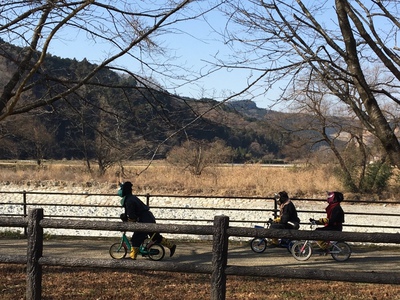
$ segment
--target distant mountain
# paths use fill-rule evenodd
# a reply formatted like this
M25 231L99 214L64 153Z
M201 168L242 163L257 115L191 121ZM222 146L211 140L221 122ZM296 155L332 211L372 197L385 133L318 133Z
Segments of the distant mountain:
M238 100L234 101L230 101L225 105L230 106L238 112L243 115L247 117L256 119L257 120L261 120L269 113L274 111L265 109L261 108L258 108L255 102L251 100Z
M164 158L170 149L188 139L212 141L219 138L236 151L235 161L261 161L264 157L281 159L285 158L282 152L283 147L301 138L301 134L312 136L312 132L288 134L297 130L299 122L312 119L306 115L298 116L260 108L251 100L232 101L222 104L212 99L203 99L183 98L158 89L153 89L139 84L134 76L128 77L105 68L75 92L49 105L9 118L10 122L1 122L0 133L0 159L35 159L40 156L50 159L93 159L112 152L114 147L126 152L123 159L151 157L156 149L157 154L156 158ZM43 65L32 80L30 90L26 92L25 99L29 101L40 99L45 101L47 97L61 93L83 78L97 66L85 60L65 59L56 56L48 55ZM2 42L0 46L0 84L5 86L20 62L18 54L23 50L13 45Z

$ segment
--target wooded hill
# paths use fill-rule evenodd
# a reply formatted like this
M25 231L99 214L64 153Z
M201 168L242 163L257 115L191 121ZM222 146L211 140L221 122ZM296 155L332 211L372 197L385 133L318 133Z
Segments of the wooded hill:
M170 149L186 140L207 141L222 140L235 150L234 162L271 160L285 158L283 147L298 140L300 136L288 134L287 127L295 128L294 119L279 112L257 108L253 101L236 101L222 104L212 99L196 99L179 97L141 82L138 77L126 75L110 69L104 69L88 81L71 96L61 98L53 103L12 115L0 122L0 159L95 159L118 152L122 159L131 159L164 158ZM23 96L27 106L32 98L46 100L49 96L59 93L68 88L68 84L81 80L97 66L85 60L66 59L49 55L45 63L33 77L29 90ZM24 49L0 41L0 84L6 84L12 71L18 67L20 54Z

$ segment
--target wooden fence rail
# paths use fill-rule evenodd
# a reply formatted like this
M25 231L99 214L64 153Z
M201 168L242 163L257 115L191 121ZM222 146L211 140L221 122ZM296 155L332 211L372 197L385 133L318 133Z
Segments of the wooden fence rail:
M158 221L176 222L178 221L182 224L201 224L205 222L213 222L213 213L220 214L231 215L230 223L251 224L264 222L270 217L276 217L279 210L276 202L273 197L241 197L217 196L159 195L143 194L138 196L145 201L148 206L150 206ZM74 219L80 218L102 220L118 219L120 207L119 205L101 204L101 200L108 199L115 196L115 203L119 203L119 197L115 194L87 193L46 192L24 191L0 191L0 195L7 195L4 201L0 201L0 216L11 217L21 216L26 217L28 210L37 207L45 208L47 217ZM357 205L361 207L358 211L354 212L350 211L346 211L346 219L345 228L351 230L355 228L375 229L379 230L384 229L391 229L400 230L400 201L388 201L356 200L346 199L344 203ZM88 197L94 197L100 202L89 203L59 202L37 203L33 200L36 196L50 197L52 198L74 196L78 199L83 196ZM50 208L67 208L76 209L77 207L82 208L103 208L110 209L110 213L106 216L91 214L84 215L71 213L64 213L62 209L56 212L49 213ZM266 204L261 208L255 208L252 204L247 207L222 206L214 205L212 201L237 200L239 199L249 201L261 201ZM366 218L377 216L395 221L383 224L376 222L364 224L357 223L352 216L362 216ZM298 212L303 223L301 224L307 224L308 218L301 218L305 215L313 214L318 215L325 215L325 211L321 209L312 211L298 208ZM385 212L377 212L363 211L362 207L369 204L379 205L393 207ZM186 211L191 212L195 211L210 212L207 217L197 218L184 216ZM304 201L317 204L326 202L326 199L295 198L294 196L293 200L300 204ZM181 199L189 201L197 198L198 205L184 205L178 206L172 204ZM173 217L163 216L158 213L160 210L177 212L185 217L179 218L174 213ZM171 204L159 206L156 200L160 198L166 198L171 199ZM244 220L241 218L233 217L232 213L240 211L248 217ZM263 212L264 219L255 218L253 214L257 212ZM10 209L15 207L15 211ZM87 210L82 209L82 213Z
M175 272L211 274L211 284L210 299L215 300L225 299L226 293L226 275L255 276L320 280L331 280L353 282L393 284L400 284L400 272L373 272L357 271L351 272L338 270L330 273L325 270L301 268L295 269L288 269L280 267L234 266L227 265L228 251L228 240L230 236L250 237L255 236L272 238L276 237L296 239L331 240L344 240L352 242L400 243L400 234L384 233L364 233L288 230L264 229L233 227L229 227L229 216L215 216L213 225L177 225L128 223L96 221L61 220L44 218L43 209L39 208L28 211L28 218L18 217L0 217L0 227L19 226L27 226L28 230L27 256L0 255L0 263L15 263L27 265L26 300L41 299L42 289L42 265L56 266L146 270ZM43 228L64 228L121 231L139 231L168 233L209 235L213 236L212 260L210 265L168 262L101 259L43 257Z

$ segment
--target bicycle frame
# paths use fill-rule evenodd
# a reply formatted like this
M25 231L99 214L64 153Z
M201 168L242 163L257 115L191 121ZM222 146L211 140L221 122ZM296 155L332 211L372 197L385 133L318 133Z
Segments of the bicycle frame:
M126 232L123 232L122 235L120 244L120 248L118 250L122 247L126 248L128 252L130 252L132 247L130 242L127 236L126 237Z
M148 257L153 260L160 260L164 257L165 253L165 249L161 244L157 243L152 240L154 238L155 232L150 239L146 239L139 247L139 254L145 257ZM122 259L132 250L132 246L127 236L125 231L124 231L119 242L115 243L110 246L109 252L112 258L117 259Z
M325 255L329 254L337 261L341 262L345 261L350 258L351 254L351 248L346 242L342 241L329 241L328 246L321 254ZM312 244L317 244L317 241L305 240L303 241L299 241L294 243L291 248L291 252L294 258L301 261L308 260L313 253L313 249ZM312 221L310 227L312 230L316 225L315 221Z
M149 253L149 247L155 243L151 243L155 235L155 233L153 233L153 234L148 241L149 242L144 242L140 245L139 249L139 253L143 255L148 255ZM128 237L126 236L126 232L123 232L122 235L119 250L122 247L126 248L128 252L130 252L132 247Z
M131 251L132 245L131 247L131 243L126 235L126 232L124 232L122 233L121 242L121 246L124 246L125 245L128 251Z
M267 247L267 244L271 242L267 239L268 238L262 237L258 238L257 236L250 241L250 247L254 253L261 253L265 251ZM287 239L279 239L279 243L277 246L282 248L286 248L291 254L291 247L294 242L294 241ZM268 229L272 223L272 219L271 219L265 223L266 225L265 227L261 226L255 225L255 228L264 228Z
M327 248L327 254L330 254L330 249L335 243L336 242L327 241L328 244L326 250ZM313 240L306 240L304 244L304 247L307 243L308 244L311 246L314 244L316 244L318 245L317 241ZM317 223L315 221L311 221L313 222L310 222L310 229L313 230L317 227Z
M305 246L306 247L309 245L311 248L313 244L319 244L316 241L312 240L305 240L303 245L300 250L303 251L305 250ZM313 230L317 225L315 221L311 221L313 222L310 222L310 229ZM329 248L331 247L331 241L327 241L328 243L327 251L328 250L329 252ZM329 253L328 251L327 253Z

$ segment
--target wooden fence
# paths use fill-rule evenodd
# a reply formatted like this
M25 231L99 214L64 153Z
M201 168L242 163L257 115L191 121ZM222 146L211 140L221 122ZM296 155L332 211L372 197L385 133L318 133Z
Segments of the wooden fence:
M27 227L28 233L27 256L0 255L0 263L27 264L26 295L26 300L41 299L42 295L42 265L56 266L119 269L151 270L158 271L211 274L210 299L215 300L221 300L226 298L226 275L255 276L318 280L329 280L353 282L392 284L400 284L400 272L386 272L344 271L326 272L326 270L301 268L295 269L289 269L280 267L232 266L227 265L228 251L228 238L232 236L249 237L285 238L301 240L307 239L318 240L345 240L351 242L389 243L400 244L400 234L384 233L362 233L268 229L233 227L229 226L229 216L215 216L213 225L193 225L149 224L78 220L65 219L61 220L44 218L43 208L29 210L28 217L0 217L0 227ZM82 229L122 231L139 231L184 234L209 235L213 236L212 255L212 260L210 265L154 261L142 261L102 259L43 257L43 228Z
M201 196L157 195L144 194L146 195L137 195L149 206L157 217L157 222L178 222L181 224L192 224L213 223L213 216L206 218L192 218L162 217L158 212L162 210L181 212L181 215L186 215L186 212L201 211L210 211L210 215L219 214L230 215L230 223L252 224L265 222L269 216L276 216L279 210L276 202L273 197L255 197ZM0 205L4 208L0 210L0 216L21 216L26 217L29 209L39 207L46 209L55 208L82 208L82 212L93 207L109 209L109 215L105 216L90 214L83 215L79 214L73 214L67 215L59 212L51 214L47 209L47 216L57 218L109 220L113 218L117 220L119 213L116 212L122 208L118 205L105 205L98 203L85 204L83 203L54 202L42 203L37 203L31 199L36 196L51 197L55 199L58 197L73 196L78 197L94 197L97 199L107 199L114 197L117 204L120 198L115 194L75 193L53 192L40 192L28 191L12 192L0 191L0 195L6 195L11 198L6 201L0 201ZM346 211L346 219L345 228L351 230L360 228L364 228L372 230L393 229L396 231L400 230L400 201L386 201L358 200L345 199L346 205L356 205L360 207L360 210L356 212ZM261 201L265 204L265 208L255 208L252 204L247 207L237 207L233 206L225 207L211 204L215 201L221 201L228 200L228 202L235 200L252 201ZM373 217L377 217L395 221L388 224L383 224L371 222L366 224L359 224L355 222L353 216L362 216L366 218ZM388 209L386 213L362 211L364 206L369 204L380 205L393 207L393 209ZM326 202L326 199L293 198L297 205L304 201L317 204ZM183 199L189 201L193 199L197 201L197 205L183 206L172 205L177 201ZM322 216L326 214L324 210L316 211L312 211L301 209L297 209L300 216L312 213ZM157 206L156 201L157 198L166 198L171 199L171 204L167 206ZM252 217L253 214L261 211L266 218L262 220ZM231 215L239 212L241 216L246 215L246 219L236 219ZM9 207L17 207L19 212L9 212ZM308 224L308 218L301 218L304 224Z

